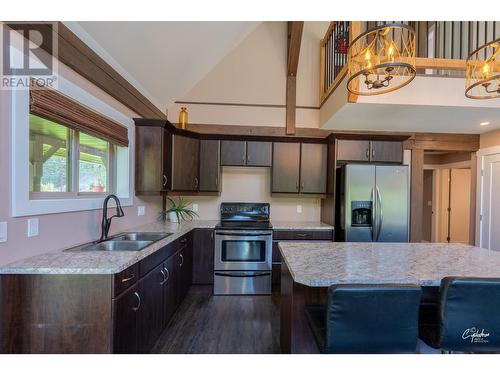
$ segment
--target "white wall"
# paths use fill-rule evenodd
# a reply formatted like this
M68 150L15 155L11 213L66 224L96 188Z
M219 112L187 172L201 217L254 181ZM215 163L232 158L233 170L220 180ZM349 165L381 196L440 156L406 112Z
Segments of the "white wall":
M199 212L200 219L215 220L220 219L219 209L221 202L269 202L271 205L271 219L277 221L320 221L320 202L318 198L302 197L271 197L271 177L270 168L230 167L223 167L222 174L222 191L220 196L214 197L184 197L189 201L199 205ZM297 205L302 205L302 213L297 213Z
M244 104L230 106L199 104L187 104L190 122L208 124L266 126L285 127L286 82L287 70L287 22L263 22L250 34L184 96L177 100L191 102ZM318 31L324 23L306 22L303 31L297 78L297 106L314 108L297 108L297 127L319 127L319 50L319 42ZM175 104L168 107L170 121L177 122L180 108L183 104ZM254 106L251 105L266 105L271 107Z

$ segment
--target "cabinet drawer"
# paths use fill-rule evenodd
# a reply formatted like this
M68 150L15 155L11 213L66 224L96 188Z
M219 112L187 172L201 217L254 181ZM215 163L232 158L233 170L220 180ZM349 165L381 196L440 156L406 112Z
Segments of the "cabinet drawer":
M168 244L159 250L151 254L142 260L141 261L139 267L139 274L141 278L144 276L161 263L165 261L165 259L174 254L176 250L175 243L173 242Z
M136 263L128 268L114 275L113 282L113 296L117 296L134 284L138 281L139 277L139 263Z
M333 241L333 230L273 230L273 240L298 240L296 241L305 240L320 240Z

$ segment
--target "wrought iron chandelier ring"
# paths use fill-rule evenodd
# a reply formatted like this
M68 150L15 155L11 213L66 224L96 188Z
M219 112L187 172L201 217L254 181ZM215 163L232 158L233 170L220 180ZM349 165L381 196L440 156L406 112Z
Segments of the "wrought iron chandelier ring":
M472 99L488 99L500 97L500 37L483 45L471 52L467 58L466 63L466 83L465 96ZM492 82L496 82L496 88L491 89ZM497 55L499 58L497 61Z
M413 28L407 24L397 23L388 23L369 29L354 39L348 50L348 67L349 77L347 81L347 88L349 92L358 95L375 95L392 91L405 86L411 82L416 75L415 63L415 33ZM400 80L393 79L400 76Z

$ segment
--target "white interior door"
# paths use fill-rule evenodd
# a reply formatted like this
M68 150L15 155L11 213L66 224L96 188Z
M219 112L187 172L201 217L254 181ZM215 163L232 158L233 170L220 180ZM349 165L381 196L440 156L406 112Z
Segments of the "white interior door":
M450 169L451 179L450 198L449 196L450 208L450 228L449 232L450 242L468 244L469 242L470 193L471 181L471 169Z
M480 223L480 241L479 246L489 249L500 250L500 154L488 155L483 157L482 167L483 171L483 175L481 187L481 193L480 212L482 216Z

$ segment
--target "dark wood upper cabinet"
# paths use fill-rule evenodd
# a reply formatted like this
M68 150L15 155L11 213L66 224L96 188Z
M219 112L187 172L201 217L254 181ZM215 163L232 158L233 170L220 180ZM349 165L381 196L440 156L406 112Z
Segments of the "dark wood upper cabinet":
M271 189L272 193L299 193L300 175L300 143L295 143L275 142L273 145L273 152L272 185Z
M371 141L371 161L377 162L398 163L403 163L403 146L402 142L396 141Z
M174 191L197 191L199 187L199 139L174 134L172 141L172 170L171 189Z
M246 166L246 141L231 141L223 140L220 145L221 159L221 166Z
M337 142L337 161L370 161L370 140L351 140L339 139Z
M246 166L266 167L270 167L272 164L272 142L259 142L249 141L247 143Z
M113 353L122 354L130 354L137 353L138 349L138 342L137 338L138 330L138 316L141 302L137 284L135 284L123 294L113 300L113 306L112 304L113 314Z
M220 142L217 140L200 140L200 167L199 190L201 192L220 192Z
M301 180L300 189L301 193L308 193L325 194L327 190L327 144L320 144L304 143L300 146L302 147L301 156L301 164L300 168L301 174Z
M136 126L136 134L135 143L136 147L135 154L135 190L138 195L144 195L159 194L167 190L168 162L168 157L170 146L170 134L161 126Z
M402 163L403 159L403 143L400 141L387 141L351 140L339 139L337 142L337 160L343 162L355 161L364 162Z

